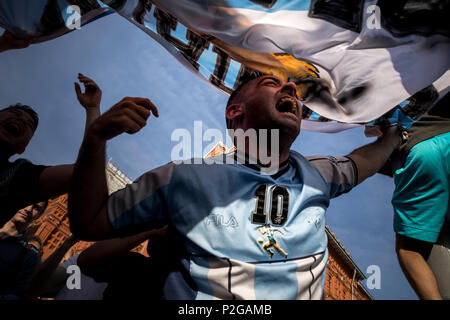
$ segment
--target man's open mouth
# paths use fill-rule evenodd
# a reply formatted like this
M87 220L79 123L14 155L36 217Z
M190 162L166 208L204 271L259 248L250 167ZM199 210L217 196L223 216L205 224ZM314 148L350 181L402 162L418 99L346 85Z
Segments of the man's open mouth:
M21 130L20 126L16 123L11 122L6 124L3 127L3 129L13 136L16 137L17 137L21 134Z
M291 114L297 115L297 104L296 100L292 97L285 96L287 97L283 97L277 102L276 107L276 109L280 112L293 113Z

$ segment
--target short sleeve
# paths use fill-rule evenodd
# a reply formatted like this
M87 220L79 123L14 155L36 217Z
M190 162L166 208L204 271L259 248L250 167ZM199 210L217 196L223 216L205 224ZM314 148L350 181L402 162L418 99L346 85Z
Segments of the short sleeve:
M30 199L29 202L32 202L28 204L31 204L38 200L39 190L39 178L41 174L44 169L48 168L48 166L39 165L35 165L25 159L24 162L20 164L20 166L17 171L11 185L13 191L20 191L21 197L26 199Z
M329 187L331 199L349 191L357 184L358 178L357 168L355 164L350 158L342 156L343 157L321 156L311 156L307 158L311 165L313 165L319 172Z
M122 189L117 191L110 195L107 206L108 210L108 218L114 233L120 236L125 236L139 232L161 227L169 222L169 202L170 184L175 164L171 163L165 165L144 174L131 184Z

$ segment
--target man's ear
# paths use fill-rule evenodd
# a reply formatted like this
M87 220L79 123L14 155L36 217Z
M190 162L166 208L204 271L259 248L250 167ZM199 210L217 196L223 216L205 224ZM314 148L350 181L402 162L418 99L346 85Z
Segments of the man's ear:
M243 116L244 115L244 111L243 104L241 103L235 103L237 104L232 104L227 107L226 110L226 119L229 120L234 121Z

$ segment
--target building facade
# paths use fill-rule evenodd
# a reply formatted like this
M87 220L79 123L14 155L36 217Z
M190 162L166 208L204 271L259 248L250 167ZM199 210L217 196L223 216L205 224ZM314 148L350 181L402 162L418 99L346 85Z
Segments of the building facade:
M324 291L324 300L374 300L370 294L360 282L366 279L365 275L358 267L353 260L351 256L333 232L329 226L325 227L328 239L328 247L329 255L327 263L325 284Z

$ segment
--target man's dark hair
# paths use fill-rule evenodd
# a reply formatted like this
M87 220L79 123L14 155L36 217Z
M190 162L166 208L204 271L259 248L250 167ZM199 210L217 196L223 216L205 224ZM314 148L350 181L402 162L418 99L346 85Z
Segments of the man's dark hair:
M234 100L238 95L241 90L246 84L252 80L264 75L264 74L258 71L254 71L249 73L244 77L245 78L240 79L240 84L233 91L230 95L228 100L227 103L226 108L233 103ZM232 127L232 123L233 121L226 118L226 123L227 129L231 129Z
M48 200L46 200L33 204L34 207L38 207L39 209L39 213L36 219L40 217L45 210L47 209L49 202Z
M29 106L18 103L18 104L10 106L0 110L1 113L1 111L14 110L20 110L30 115L33 120L33 124L34 130L36 130L39 122L39 118L37 113Z

